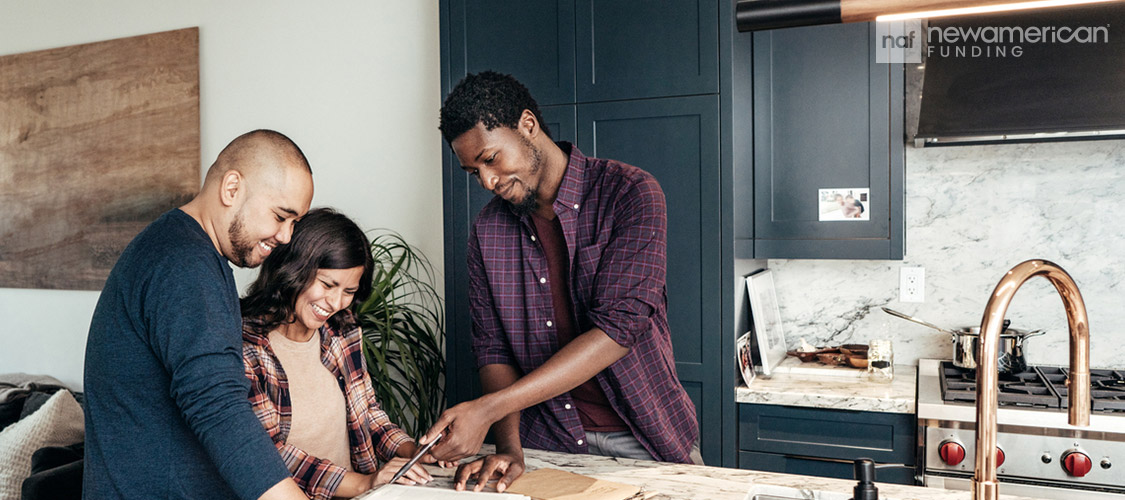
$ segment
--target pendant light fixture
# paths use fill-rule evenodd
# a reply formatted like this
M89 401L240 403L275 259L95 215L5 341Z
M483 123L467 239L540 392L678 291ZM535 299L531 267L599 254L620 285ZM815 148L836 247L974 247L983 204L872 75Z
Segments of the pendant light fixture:
M736 18L738 30L743 32L769 29L812 25L875 21L897 21L909 19L964 15L1108 2L1121 0L740 0L736 8Z

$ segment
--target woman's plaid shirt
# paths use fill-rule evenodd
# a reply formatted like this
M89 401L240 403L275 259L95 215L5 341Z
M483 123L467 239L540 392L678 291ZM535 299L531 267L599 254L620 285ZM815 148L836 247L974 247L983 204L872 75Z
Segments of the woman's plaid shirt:
M366 474L376 473L379 459L385 461L394 457L400 445L413 440L404 431L392 422L378 404L362 352L361 331L350 311L342 311L339 332L325 324L320 330L323 363L338 380L345 399L352 467L355 471ZM280 363L272 351L267 335L254 333L244 321L243 338L243 355L246 375L251 383L249 398L255 413L273 440L292 475L302 489L313 498L326 500L332 498L346 472L343 467L311 455L286 443L290 431L292 410L288 382Z

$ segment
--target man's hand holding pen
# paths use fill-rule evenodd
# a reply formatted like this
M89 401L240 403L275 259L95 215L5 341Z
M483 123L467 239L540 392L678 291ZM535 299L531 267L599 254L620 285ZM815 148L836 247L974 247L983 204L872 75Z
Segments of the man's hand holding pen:
M484 397L459 404L445 411L425 435L418 440L421 445L425 445L439 435L444 436L430 452L437 460L456 461L477 454L480 449L489 428L504 415L494 416L491 411L496 407L488 403L488 395Z

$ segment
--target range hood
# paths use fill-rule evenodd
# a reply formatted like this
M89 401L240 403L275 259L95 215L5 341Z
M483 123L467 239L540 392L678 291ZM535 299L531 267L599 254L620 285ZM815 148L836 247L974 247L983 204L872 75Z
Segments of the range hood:
M1095 5L984 16L933 19L923 23L923 64L907 63L907 133L917 147L1001 141L1033 141L1125 137L1125 3Z

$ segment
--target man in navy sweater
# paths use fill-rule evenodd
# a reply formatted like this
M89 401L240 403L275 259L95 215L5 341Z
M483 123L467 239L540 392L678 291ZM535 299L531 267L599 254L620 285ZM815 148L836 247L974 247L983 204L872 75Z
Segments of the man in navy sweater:
M144 229L125 249L108 278L97 305L90 328L85 359L86 435L83 493L86 499L186 499L190 498L287 499L306 498L293 481L276 448L253 413L247 398L249 388L241 356L241 321L237 288L228 262L243 267L257 267L276 246L288 243L294 222L308 211L313 192L311 169L301 150L283 134L259 129L236 138L220 154L207 173L200 193L188 204L168 212Z

